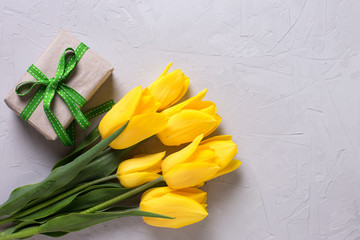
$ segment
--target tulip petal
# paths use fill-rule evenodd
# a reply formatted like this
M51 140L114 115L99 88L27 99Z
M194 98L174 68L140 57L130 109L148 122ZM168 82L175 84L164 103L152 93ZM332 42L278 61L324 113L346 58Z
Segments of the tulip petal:
M118 175L123 175L131 173L144 171L149 172L153 172L157 173L161 171L161 167L162 159L165 155L165 152L166 151L154 154L149 154L137 156L133 158L126 160L119 164L118 171L117 170Z
M170 117L167 127L160 132L157 135L163 144L170 146L176 146L184 143L191 142L194 138L200 134L208 135L215 130L219 123L217 119L213 116L199 111L186 109L181 111L174 115Z
M171 105L175 104L177 102L184 96L188 89L189 83L189 79L187 76L186 78L183 82L182 86L181 91L177 98L174 100L173 101Z
M220 169L218 165L212 163L200 162L195 162L189 163L178 164L172 168L169 172L163 174L164 179L169 187L173 189L179 189L183 188L192 187L201 183L215 175Z
M137 115L133 117L130 121L128 125L119 137L114 140L109 146L115 149L123 149L132 146L137 143L156 134L167 126L168 118L166 115L159 113L147 113L145 114Z
M216 156L217 160L217 164L219 165L221 169L225 168L231 161L234 158L238 151L237 147L235 143L231 141L208 141L208 142L199 146L199 148L207 148L212 150Z
M150 199L144 202L141 200L140 207L141 210L161 214L175 218L173 219L165 219L145 217L143 218L146 223L153 226L161 227L174 228L178 228L195 223L204 219L208 214L205 208L200 204L196 201L190 198L176 194L170 192L162 197Z
M188 162L204 162L213 163L217 164L217 157L214 151L205 147L199 146L198 147L196 150L187 161Z
M184 196L188 197L196 201L201 204L202 204L206 203L207 197L207 193L197 188L183 188L185 189L181 189L173 191L173 193Z
M158 109L160 105L160 102L159 102L151 95L149 90L146 87L143 91L142 96L141 96L138 104L136 110L133 115L137 115L145 113L156 112Z
M216 122L216 125L215 123L212 129L208 129L210 130L208 132L204 134L204 136L208 136L210 134L215 131L220 124L222 119L218 114L217 114L213 115L213 116Z
M172 105L177 101L184 95L187 90L188 84L189 82L189 78L185 76L181 70L177 69L175 71L168 73L163 76L159 78L151 84L149 88L151 93L161 104L159 110L162 110Z
M197 95L181 103L175 105L162 111L162 113L167 114L165 115L171 116L175 114L184 108L186 108L189 104L193 104L195 102L199 102L205 97L207 90L208 89L203 89L205 90L200 91Z
M121 185L127 188L131 188L139 186L143 184L151 181L156 179L160 177L161 175L151 172L134 172L136 173L125 174L127 175L122 175L118 176L118 178L120 181Z
M177 164L182 163L188 160L193 153L194 153L200 142L203 137L203 135L201 134L195 138L192 142L192 143L187 146L181 150L170 155L165 158L162 164L162 169L163 173L166 173L167 172L173 167Z
M168 71L172 65L174 63L170 62L166 67L162 74L159 76L159 78L165 75Z
M177 97L175 94L174 97L176 96L176 98L175 98L167 105L163 107L160 107L159 110L160 111L170 107L180 100L185 94L187 92L189 84L189 79L187 76L183 81L182 85L180 86L179 87L181 91L177 94Z
M120 101L116 103L108 113L104 116L99 125L99 131L103 139L106 138L118 129L128 121L133 115L139 102L142 92L142 87L138 86L127 93Z
M205 184L205 182L202 182L202 183L195 185L194 188L200 188L204 186Z
M155 187L157 188L152 188L144 192L144 193L141 198L141 202L145 202L154 198L159 198L172 191L174 191L168 187Z
M233 159L229 164L229 165L215 174L211 179L218 177L218 176L226 174L235 170L242 164L241 161L237 160L238 159Z
M204 145L205 143L217 141L232 141L232 136L230 135L218 135L220 136L215 136L204 140L202 141L201 141L200 145Z
M216 106L213 102L209 101L200 101L198 102L194 102L189 104L185 107L182 109L189 109L198 110L208 114L212 115L216 114Z

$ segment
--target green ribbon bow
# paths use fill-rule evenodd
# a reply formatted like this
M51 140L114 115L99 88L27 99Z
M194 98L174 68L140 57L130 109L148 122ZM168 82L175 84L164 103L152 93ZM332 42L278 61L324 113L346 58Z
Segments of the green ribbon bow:
M63 144L67 146L74 145L74 136L70 131L66 131L56 116L50 109L51 103L56 93L58 93L70 110L74 118L81 128L85 129L91 125L86 116L81 112L80 108L84 106L87 101L75 90L64 83L70 73L74 68L85 52L88 48L84 43L80 43L76 50L72 48L67 48L63 53L60 59L55 76L50 79L35 66L31 65L27 71L29 73L37 80L31 81L25 81L17 85L15 92L20 96L28 95L35 86L40 85L40 86L35 94L21 113L20 116L26 122L43 99L43 108L55 132ZM68 53L71 56L67 56Z

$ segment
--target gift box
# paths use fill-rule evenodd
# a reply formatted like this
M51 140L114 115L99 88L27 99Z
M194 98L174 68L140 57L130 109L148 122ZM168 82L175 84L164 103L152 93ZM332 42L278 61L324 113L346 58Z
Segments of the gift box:
M90 49L87 49L68 76L64 81L66 85L72 88L88 101L92 96L110 75L114 68L104 59ZM33 64L49 79L54 77L57 71L60 59L66 49L70 48L75 49L80 45L80 41L67 31L61 31ZM51 140L57 139L57 135L46 114L41 102L36 108L27 121L31 125L41 133L46 139ZM5 103L19 116L40 87L36 86L25 96L19 96L15 91L16 85L5 99ZM69 108L57 93L55 95L51 103L51 110L55 115L63 127L65 128L72 122L74 118ZM38 81L27 71L18 83L22 83L28 81Z

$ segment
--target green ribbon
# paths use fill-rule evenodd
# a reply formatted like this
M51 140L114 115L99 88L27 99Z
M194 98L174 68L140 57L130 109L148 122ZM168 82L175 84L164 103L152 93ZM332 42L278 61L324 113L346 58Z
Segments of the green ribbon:
M55 132L63 144L67 146L71 146L74 145L74 139L73 135L70 131L66 131L56 116L50 109L51 104L56 92L62 98L68 107L74 118L81 128L85 129L89 127L90 123L86 117L81 111L80 109L88 101L72 88L66 85L64 82L88 48L84 43L80 43L76 50L72 48L67 48L63 53L61 57L54 77L49 79L43 72L34 65L30 66L27 72L31 74L36 80L32 81L24 81L17 85L15 92L20 96L28 95L35 86L40 85L40 86L35 94L21 113L20 116L23 120L27 121L43 99L43 106L45 113L49 120Z
M84 114L87 119L89 120L98 116L99 115L104 113L110 110L115 103L112 99L108 101L91 109ZM66 130L67 134L69 135L70 139L75 140L75 120L71 122L71 123Z

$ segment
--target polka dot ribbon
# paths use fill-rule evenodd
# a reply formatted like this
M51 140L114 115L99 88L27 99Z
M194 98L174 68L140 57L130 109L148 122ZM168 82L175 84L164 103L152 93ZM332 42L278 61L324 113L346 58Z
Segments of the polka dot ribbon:
M84 43L80 43L76 50L72 48L67 48L63 53L59 61L58 67L54 77L50 79L35 66L31 65L27 71L29 73L37 80L31 81L24 81L17 85L15 92L20 96L28 95L35 86L40 85L35 94L21 113L20 116L23 120L27 121L43 99L43 108L55 132L63 144L67 146L72 146L74 143L73 124L69 125L71 129L65 130L59 120L51 110L51 104L56 92L62 98L68 107L74 118L81 128L85 129L89 127L90 123L86 117L81 111L80 109L88 101L72 88L68 86L64 83L68 76L74 68L85 52L88 48ZM106 104L102 107L96 109L103 111L104 106L112 107L111 103Z

